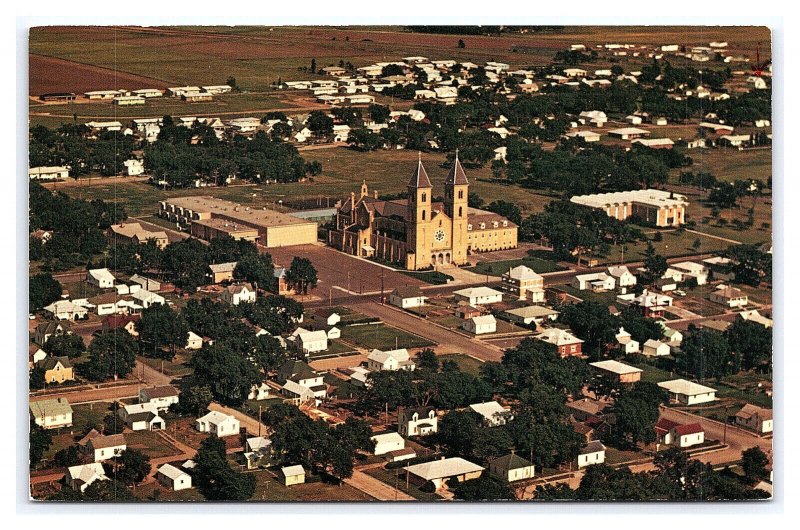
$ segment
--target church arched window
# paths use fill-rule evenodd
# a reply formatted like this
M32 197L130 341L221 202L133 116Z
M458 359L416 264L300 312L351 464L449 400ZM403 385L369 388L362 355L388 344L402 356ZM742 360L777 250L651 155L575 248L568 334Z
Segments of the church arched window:
M423 193L421 198L421 202L426 202L426 193Z
M422 212L422 220L425 221L426 219L426 212L424 209Z
M459 207L458 214L459 217L462 217L463 215L463 207Z
M458 198L461 199L463 199L463 190L459 190L458 194Z

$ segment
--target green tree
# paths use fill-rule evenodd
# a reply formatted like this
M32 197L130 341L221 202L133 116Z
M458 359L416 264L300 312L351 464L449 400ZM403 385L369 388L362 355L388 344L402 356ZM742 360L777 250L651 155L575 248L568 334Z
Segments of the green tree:
M176 354L176 349L185 347L189 336L189 326L184 317L165 304L154 304L142 311L141 319L136 323L136 328L139 333L139 338L142 348L142 353L151 357L172 360Z
M171 274L173 281L179 287L192 291L204 283L209 262L208 247L197 239L189 238L168 245L164 251L163 264L164 269Z
M332 118L322 111L312 111L306 123L308 127L316 137L326 137L331 135L333 131L333 127L334 123Z
M178 406L179 409L193 415L201 415L207 410L208 406L213 400L213 394L209 386L193 384L192 385L182 389Z
M731 350L741 361L742 368L747 370L754 369L770 369L772 357L772 330L758 323L737 318L726 331L724 335L728 342Z
M113 412L105 415L103 419L102 426L102 433L105 435L121 434L124 430L124 424L117 414ZM183 396L180 398L183 399Z
M252 387L262 381L262 377L255 365L240 353L233 350L227 344L215 343L196 352L191 361L194 371L194 383L210 388L215 397L226 404L239 405L245 401Z
M486 501L509 500L516 500L514 493L508 483L488 474L483 474L478 478L462 482L455 488L454 495L456 499L466 501Z
M67 357L71 359L81 356L86 351L86 347L81 336L76 334L54 334L49 337L44 347L45 350L54 357Z
M769 464L769 460L767 456L760 448L756 446L742 452L742 467L746 478L752 483L764 480L769 480L770 472L768 468Z
M644 255L644 266L647 271L647 279L646 283L652 283L663 276L668 267L668 263L664 257L657 253L651 242L649 240Z
M81 463L81 457L75 445L71 445L56 452L53 458L53 462L55 466L64 468L65 467L69 467L77 465Z
M463 39L459 39L457 45L458 48L463 49L466 47L465 43Z
M38 311L51 303L60 299L62 288L61 284L48 273L40 273L29 278L29 311L32 312Z
M676 355L676 367L679 371L689 374L698 379L714 378L719 379L724 376L739 371L737 360L735 356L731 355L731 348L724 334L710 329L698 329L691 326L682 343L681 350Z
M150 457L136 449L128 448L116 459L119 464L116 474L116 479L127 485L133 485L141 482L147 477L151 470Z
M628 388L623 388L616 397L613 409L616 420L612 429L612 437L620 443L635 448L640 442L649 443L655 441L655 434L654 427L660 415L660 405L668 399L665 391L653 383L641 381Z
M95 381L104 381L111 378L127 376L134 368L138 351L138 345L130 335L124 330L110 330L97 335L89 346L89 360L79 365L79 369L87 379Z
M245 256L238 261L233 273L235 279L243 279L254 284L258 288L273 291L277 291L277 280L274 275L274 266L272 260L271 255L267 254Z
M52 443L52 437L50 432L40 426L35 421L31 416L29 426L29 458L30 468L33 469L41 460L44 454L50 447Z
M317 284L317 270L308 258L294 257L286 273L287 283L299 293L307 294L309 287L315 288Z
M225 443L216 436L212 435L202 441L195 458L197 466L195 476L198 489L207 500L214 501L245 501L250 499L255 491L256 481L253 475L244 474L233 469L227 462Z
M45 380L45 371L43 367L38 363L29 371L29 390L35 390L44 388L46 383Z

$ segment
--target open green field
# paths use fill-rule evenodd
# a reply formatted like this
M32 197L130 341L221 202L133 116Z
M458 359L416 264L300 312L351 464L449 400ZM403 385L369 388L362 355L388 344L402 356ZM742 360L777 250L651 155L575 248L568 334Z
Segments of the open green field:
M125 438L128 448L140 450L152 459L181 454L181 451L165 441L166 440L159 435L158 431L139 431L126 433Z
M501 276L511 268L523 265L528 267L539 273L544 273L565 270L565 268L552 261L534 257L526 257L521 259L497 261L484 261L468 269L475 273L493 276Z
M370 325L348 326L342 330L342 339L359 346L368 349L392 350L396 348L421 348L435 345L431 341L396 328L382 324L368 324Z
M716 148L714 149L699 149L684 151L694 162L691 167L673 170L673 177L677 177L681 171L708 172L714 175L718 180L731 182L738 179L751 179L766 182L772 174L772 148L747 149L740 151L734 148Z
M259 470L246 473L252 473L256 478L257 483L255 492L251 501L269 501L278 502L287 501L318 502L322 499L335 502L356 501L369 501L374 499L366 494L346 484L333 484L320 481L308 482L286 487L272 470Z
M270 92L226 94L215 96L213 101L188 103L172 97L149 98L145 105L133 106L117 106L107 102L83 102L59 104L31 104L28 109L32 115L47 117L51 114L57 122L60 116L62 121L71 121L76 115L80 122L86 119L117 120L145 117L161 117L165 115L178 116L206 116L223 115L227 118L233 118L238 114L259 117L271 110L283 109L288 111L298 106L287 99L286 94Z
M694 254L700 252L704 253L719 252L726 249L732 245L732 241L726 241L697 232L691 232L687 230L682 233L675 231L662 231L662 241L651 241L658 254L668 258ZM643 260L647 246L647 241L639 241L627 244L624 253L624 262ZM622 247L612 248L608 255L604 257L597 256L602 264L609 264L620 263L622 258ZM694 242L700 239L700 246L696 251L693 247ZM706 230L704 225L697 230Z
M484 362L476 358L463 354L451 354L438 356L439 362L450 361L454 361L462 372L478 377L480 374L480 368L484 363Z

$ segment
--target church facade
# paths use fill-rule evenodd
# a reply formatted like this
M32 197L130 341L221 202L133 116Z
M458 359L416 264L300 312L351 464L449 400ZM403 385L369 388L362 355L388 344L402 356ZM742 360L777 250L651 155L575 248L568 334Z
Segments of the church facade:
M468 263L468 256L475 253L516 248L518 226L500 215L468 207L469 183L457 156L445 180L443 201L434 202L431 182L420 159L407 186L408 199L381 200L375 191L371 196L366 182L362 184L359 197L354 192L337 207L334 229L328 231L328 245L345 252L362 257L378 259L396 264L409 270L422 270L452 265L464 265Z

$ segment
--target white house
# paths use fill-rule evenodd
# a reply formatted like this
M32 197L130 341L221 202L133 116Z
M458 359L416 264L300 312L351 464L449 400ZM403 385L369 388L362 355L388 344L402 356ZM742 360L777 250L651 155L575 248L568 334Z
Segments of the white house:
M191 477L187 472L168 463L166 463L159 467L156 474L156 478L162 485L175 491L178 491L192 488L192 481Z
M564 134L568 138L581 138L585 142L589 143L594 142L599 142L601 138L600 134L593 131L585 130L581 131L577 131Z
M101 269L93 269L88 271L87 282L90 284L100 288L113 288L115 280L115 278L111 272L106 268Z
M294 465L292 466L286 466L281 468L281 473L284 478L284 485L289 486L304 483L305 481L305 471L302 465Z
M141 289L131 295L134 299L139 301L142 307L147 308L153 305L163 305L166 303L166 299L162 296L158 294L144 289Z
M73 423L73 411L67 399L63 397L30 402L29 406L30 412L36 424L46 429L51 429L63 427L70 427Z
M546 320L555 321L559 314L559 312L544 306L534 305L536 306L528 306L521 308L506 310L504 313L510 321L517 323L527 325L534 323L537 325Z
M277 380L284 383L283 392L293 398L299 403L312 399L322 400L327 396L327 387L324 382L324 374L320 374L314 371L309 365L302 361L296 360L288 360L278 369L277 376Z
M120 456L126 450L127 446L125 438L123 434L115 434L106 436L100 435L92 438L88 441L87 446L89 453L93 455L94 462L100 462Z
M682 344L683 335L680 331L670 328L663 324L662 329L663 329L662 333L663 337L667 340L667 344L671 347L678 347Z
M127 427L134 431L145 430L163 430L165 427L165 421L160 417L158 407L155 403L144 403L125 405L119 409L118 414Z
M226 302L232 305L238 305L241 303L253 303L256 299L256 292L250 283L243 283L245 284L231 285L227 286L222 295L222 299Z
M465 321L462 325L463 329L473 334L478 335L492 333L496 332L497 326L497 321L493 315L483 315L479 316L473 317Z
M375 435L370 438L375 444L374 455L379 456L394 451L402 449L405 447L405 440L400 434L393 432Z
M264 382L260 383L260 384L252 386L247 398L247 399L252 400L259 401L268 399L270 395L270 387Z
M621 327L615 337L618 343L624 350L626 354L638 353L640 349L640 345L638 341L632 339L632 335L623 328L625 327Z
M663 342L657 340L649 339L644 344L642 351L642 355L654 357L670 355L671 351L670 346Z
M323 330L310 331L301 327L299 327L286 339L291 342L301 351L305 354L328 350L328 334Z
M69 170L67 167L57 166L41 166L29 168L29 178L32 180L46 180L67 179L69 175Z
M621 288L633 286L637 284L637 278L629 270L627 266L612 266L608 268L608 275L615 278L617 286Z
M424 463L409 466L405 469L413 482L420 486L430 482L437 489L441 488L448 480L454 478L460 482L480 477L485 468L459 457L445 458Z
M436 415L435 409L426 407L418 408L400 408L398 411L398 431L401 435L406 437L413 436L423 436L438 432L438 419Z
M86 488L97 481L109 480L104 471L102 464L98 462L74 466L68 468L67 477L67 482L70 487L76 491L85 492Z
M735 417L736 424L760 434L764 434L773 432L773 411L770 409L766 409L750 404L745 404L743 408L737 412Z
M149 388L144 388L139 391L139 399L140 403L147 403L155 406L158 411L167 410L170 406L179 402L179 393L177 389L170 385L166 385Z
M510 414L509 410L503 407L496 401L488 401L490 402L478 403L469 405L469 409L478 414L483 418L484 423L488 426L497 426L506 424L508 420L513 418Z
M210 411L209 413L201 417L196 420L196 429L201 432L206 432L216 434L216 436L221 437L240 434L240 422L235 416L224 414L218 411Z
M371 371L394 370L402 369L405 370L415 370L415 363L411 358L407 349L403 348L398 350L382 351L374 348L369 355L367 361L367 368Z
M496 290L485 286L469 288L456 291L453 293L456 301L463 301L473 306L502 302L502 292Z
M490 473L508 482L512 482L534 478L534 464L515 454L510 454L493 459L489 463L489 467Z
M189 330L187 340L185 345L185 349L192 350L197 350L202 348L203 341L202 337Z
M667 390L671 400L686 405L692 405L710 402L715 400L716 390L699 384L682 379L677 379L658 383L658 386Z
M579 451L578 460L578 468L582 468L591 465L605 463L605 446L599 441L592 441L587 444L588 445Z
M428 297L424 296L420 288L416 286L402 286L394 289L390 294L389 301L392 305L403 309L412 308L423 306Z
M771 328L773 325L773 321L772 319L762 315L756 310L750 310L746 311L739 312L739 317L744 320L757 323L761 325L766 328Z
M680 448L686 448L704 443L704 430L700 423L682 424L661 417L656 424L655 429L658 443L668 445L673 445Z
M126 167L125 171L126 175L131 176L136 176L140 175L144 173L144 165L142 161L137 159L129 159L122 163Z
M614 290L616 286L616 279L612 276L603 272L595 273L576 275L576 276L573 282L574 287L580 290L585 290L590 289L595 292L598 292Z
M739 289L738 288L722 285L710 293L709 297L711 301L725 305L730 308L743 307L748 304L748 295Z
M44 307L43 310L50 314L55 318L59 320L78 320L85 319L88 315L88 310L86 307L76 304L72 301L66 300L58 300Z
M341 317L338 312L327 308L317 310L313 320L316 327L320 329L326 329L332 326L339 324L341 320Z

